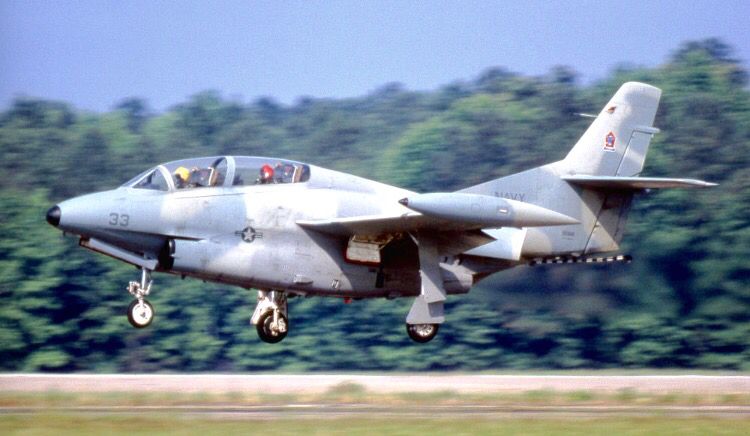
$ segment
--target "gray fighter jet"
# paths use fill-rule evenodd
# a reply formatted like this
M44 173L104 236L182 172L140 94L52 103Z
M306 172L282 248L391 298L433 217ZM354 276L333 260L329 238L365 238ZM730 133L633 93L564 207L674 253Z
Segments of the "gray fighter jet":
M405 322L408 335L417 342L431 341L444 321L444 303L448 295L466 293L480 280L496 272L523 264L628 261L626 256L600 257L618 250L634 194L656 188L704 188L715 184L689 179L640 177L651 138L659 130L652 126L662 91L643 83L626 83L618 90L563 160L453 192L422 194L300 162L266 157L222 156L178 160L151 168L114 190L81 196L62 202L48 210L47 221L64 232L79 236L81 246L139 267L142 277L126 287L134 299L127 311L129 322L138 329L150 325L155 311L146 298L152 289L151 272L163 272L258 290L258 304L251 318L261 339L272 344L282 340L289 331L288 298L298 296L327 296L348 299L409 297L413 300Z

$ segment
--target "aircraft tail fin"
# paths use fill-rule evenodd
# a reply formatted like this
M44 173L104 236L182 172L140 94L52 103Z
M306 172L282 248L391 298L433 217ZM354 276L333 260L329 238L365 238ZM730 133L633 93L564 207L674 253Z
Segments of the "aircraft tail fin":
M606 176L634 176L642 171L651 138L658 130L652 126L660 100L661 90L650 85L636 82L629 82L622 85L601 111L593 122L560 164L562 170L569 174L580 174Z
M580 255L616 251L622 238L634 193L643 189L683 187L705 187L713 184L686 179L664 179L635 177L642 171L651 138L659 130L652 127L661 95L661 89L642 83L630 82L621 86L563 160L466 188L460 192L490 195L534 204L576 219L579 224L525 229L523 238L517 238L514 249L526 258L560 255Z

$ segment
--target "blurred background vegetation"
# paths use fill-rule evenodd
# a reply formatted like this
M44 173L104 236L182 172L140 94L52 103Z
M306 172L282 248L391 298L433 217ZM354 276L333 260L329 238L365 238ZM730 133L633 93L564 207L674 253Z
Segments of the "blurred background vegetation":
M413 92L391 83L364 97L340 100L303 98L288 107L266 97L247 105L209 90L163 113L152 113L145 100L130 97L105 114L81 112L63 102L20 97L0 117L0 371L136 371L475 370L515 368L590 368L671 367L750 370L750 158L750 103L747 72L725 43L712 39L685 43L658 69L621 66L604 81L582 86L572 68L556 67L543 77L527 77L494 67L472 81L454 83L430 92ZM153 326L141 331L130 328L124 313L130 299L124 286L139 273L132 267L78 248L75 238L64 238L43 220L48 207L68 197L115 187L153 164L185 157L227 154L278 156L292 158L421 191L453 190L562 158L590 121L574 114L597 112L624 81L644 81L664 89L655 125L663 130L653 141L644 175L702 178L722 185L706 191L663 191L641 196L633 211L622 251L635 256L632 265L521 267L492 276L466 296L449 298L447 322L434 342L417 346L407 338L403 325L411 300L358 301L346 306L337 299L295 299L290 302L292 332L280 345L261 343L248 322L255 302L255 292L157 274L152 298L157 314Z

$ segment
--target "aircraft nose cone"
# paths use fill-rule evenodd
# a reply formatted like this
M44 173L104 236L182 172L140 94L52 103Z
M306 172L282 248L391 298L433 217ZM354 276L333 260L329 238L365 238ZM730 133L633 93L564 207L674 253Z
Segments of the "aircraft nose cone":
M49 224L56 227L59 225L60 220L61 216L61 212L60 208L56 205L51 208L48 211L46 215L46 219Z

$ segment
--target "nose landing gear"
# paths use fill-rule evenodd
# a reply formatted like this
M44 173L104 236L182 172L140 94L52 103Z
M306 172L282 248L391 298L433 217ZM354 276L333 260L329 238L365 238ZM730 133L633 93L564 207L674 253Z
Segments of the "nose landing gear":
M129 304L127 315L129 323L136 328L144 328L151 324L153 320L154 312L153 306L146 300L134 300Z
M255 325L260 339L268 343L277 343L284 339L288 332L288 309L287 298L284 292L278 291L258 291L258 303L251 319L251 324Z
M129 306L127 312L128 321L134 328L144 328L150 325L153 320L154 314L153 306L144 298L149 295L152 283L151 276L151 271L142 267L141 282L130 281L127 289L129 293L135 297Z

